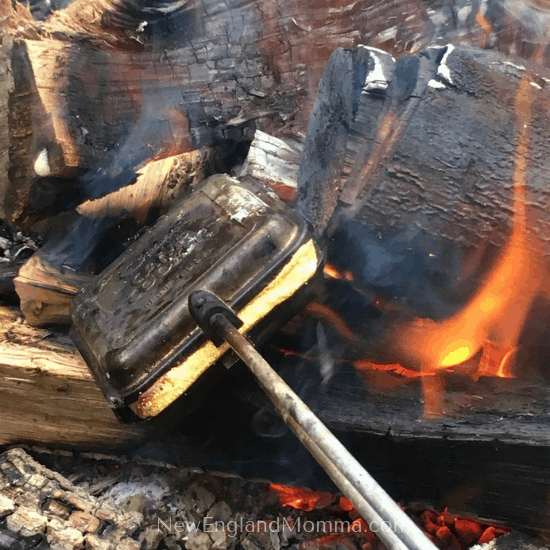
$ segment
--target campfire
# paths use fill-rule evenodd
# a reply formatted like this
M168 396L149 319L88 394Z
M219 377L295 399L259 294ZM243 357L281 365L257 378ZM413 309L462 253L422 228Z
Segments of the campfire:
M391 496L391 504L440 548L469 548L517 528L548 535L550 388L548 375L550 299L548 157L548 8L542 5L491 0L487 3L435 7L423 2L327 2L314 6L251 2L107 0L20 4L0 0L0 220L0 363L4 401L0 443L123 452L135 447L139 456L268 480L281 505L303 512L321 511L348 520L354 535L336 530L300 543L304 550L340 545L373 550L380 544L354 497L336 496L330 480L297 444L276 410L313 453L341 490L351 479L325 451L329 436L300 424L295 407L303 400ZM244 333L297 395L291 407L272 406L237 356L248 358Z

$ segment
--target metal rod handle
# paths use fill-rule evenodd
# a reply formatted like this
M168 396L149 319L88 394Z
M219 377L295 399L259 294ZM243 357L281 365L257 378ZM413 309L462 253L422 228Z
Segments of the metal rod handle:
M394 531L387 527L387 526L373 508L362 496L336 466L323 452L295 420L289 417L287 421L288 425L305 447L309 450L312 455L342 492L350 501L363 519L367 522L369 526L383 542L388 550L408 550L407 546L401 541Z
M436 550L435 546L412 520L370 475L272 368L250 343L231 323L222 313L217 313L211 317L211 325L229 344L254 374L284 420L291 428L297 425L300 433L306 433L306 440L312 440L317 447L337 470L334 481L345 494L350 485L353 489L354 499L356 493L366 501L367 507L361 505L366 515L365 520L371 522L380 520L391 529L403 544L410 550ZM374 516L370 516L372 511L376 512Z

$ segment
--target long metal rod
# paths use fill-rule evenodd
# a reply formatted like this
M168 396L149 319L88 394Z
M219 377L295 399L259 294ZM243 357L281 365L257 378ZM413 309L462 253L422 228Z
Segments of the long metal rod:
M363 519L368 523L369 527L382 541L389 550L408 550L407 546L401 540L394 531L387 526L368 502L362 496L342 473L338 468L323 452L294 419L288 418L287 423L291 429L329 476L335 484L350 501Z
M350 487L350 502L357 500L365 515L357 508L368 524L379 521L389 529L384 532L380 530L380 537L386 543L382 535L390 529L396 536L401 544L396 543L395 537L388 537L387 543L390 548L402 550L404 546L410 550L436 550L435 546L397 504L370 475L272 368L257 351L222 313L211 316L211 324L218 334L225 339L254 374L287 424L293 429L298 428L296 433L313 455L321 456L320 465L325 464L334 475L333 480L345 495Z

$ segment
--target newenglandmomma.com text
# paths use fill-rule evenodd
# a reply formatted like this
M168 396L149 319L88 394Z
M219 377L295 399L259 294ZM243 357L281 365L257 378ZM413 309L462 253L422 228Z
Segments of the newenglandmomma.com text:
M309 520L304 520L300 517L293 519L279 517L272 520L263 520L255 521L247 520L242 517L240 519L225 521L214 521L214 518L207 516L200 522L177 520L170 518L165 521L158 518L158 530L169 533L191 533L201 531L208 533L222 531L233 538L241 533L275 532L300 533L361 533L364 529L364 524L343 520L325 521L319 520L315 521ZM399 526L392 525L388 522L382 522L374 520L367 525L373 533L392 530L396 533Z

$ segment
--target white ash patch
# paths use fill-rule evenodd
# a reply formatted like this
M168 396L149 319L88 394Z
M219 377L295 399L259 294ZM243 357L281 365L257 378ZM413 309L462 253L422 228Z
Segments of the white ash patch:
M509 61L503 61L503 65L505 65L510 66L523 72L524 71L527 69L522 65L519 65Z
M451 76L451 71L447 63L448 59L450 55L454 49L453 45L450 44L446 46L446 51L438 67L437 76L441 78L445 82L449 84L454 84Z
M155 476L149 476L149 478L131 480L117 483L110 488L105 494L106 497L110 497L116 505L121 505L137 495L143 496L149 499L156 501L161 500L164 496L170 492L170 487L166 484L165 480Z
M432 88L439 89L446 88L445 84L444 83L434 79L432 79L428 82L428 86Z
M391 59L392 63L396 60L389 54L380 49L367 46L361 46L369 51L370 56L374 63L374 67L366 76L364 85L361 93L368 93L374 91L385 91L388 87L392 75L386 73L386 68L388 63L383 60L384 57Z
M457 10L457 17L460 23L464 25L466 22L471 13L472 9L470 5L466 5Z
M37 176L44 177L48 177L51 173L51 169L49 163L49 159L48 152L45 147L39 154L36 159L34 165L34 170Z

